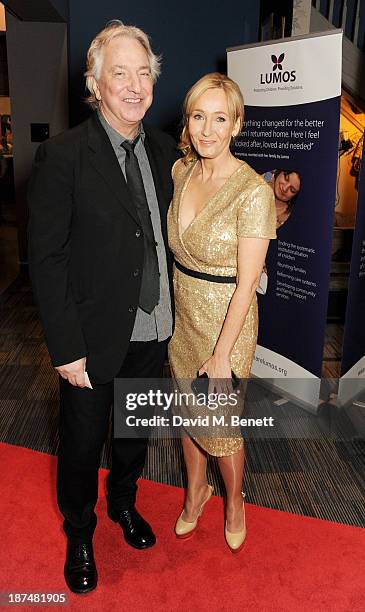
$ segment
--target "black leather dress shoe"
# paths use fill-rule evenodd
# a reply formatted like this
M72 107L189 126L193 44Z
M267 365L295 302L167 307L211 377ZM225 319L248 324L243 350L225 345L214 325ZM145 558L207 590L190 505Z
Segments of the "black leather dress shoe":
M108 515L111 520L118 523L122 528L126 542L131 546L138 549L146 549L154 545L156 541L156 538L150 526L137 511L135 508L128 510L123 510L118 512L108 509Z
M72 592L80 594L89 592L96 588L97 584L97 572L93 552L93 547L91 542L76 544L68 541L66 560L64 570L64 574L67 585Z

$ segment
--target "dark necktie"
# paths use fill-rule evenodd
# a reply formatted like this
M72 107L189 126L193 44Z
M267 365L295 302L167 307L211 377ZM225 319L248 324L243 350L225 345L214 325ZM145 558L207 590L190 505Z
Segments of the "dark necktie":
M144 240L144 259L142 279L139 300L139 305L141 309L150 314L159 302L160 296L160 282L157 253L155 240L152 223L141 172L137 158L135 154L134 148L137 141L130 142L124 141L121 145L126 151L125 167L127 184L137 210L143 232Z

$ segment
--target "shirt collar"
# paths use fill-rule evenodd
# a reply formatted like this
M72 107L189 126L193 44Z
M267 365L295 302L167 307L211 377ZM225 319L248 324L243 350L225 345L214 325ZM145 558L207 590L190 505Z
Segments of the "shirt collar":
M110 125L105 118L99 108L97 111L98 117L109 138L111 142L114 147L120 147L121 143L128 140L127 138L123 136ZM142 122L139 124L139 128L136 138L138 135L143 143L145 138L145 133Z

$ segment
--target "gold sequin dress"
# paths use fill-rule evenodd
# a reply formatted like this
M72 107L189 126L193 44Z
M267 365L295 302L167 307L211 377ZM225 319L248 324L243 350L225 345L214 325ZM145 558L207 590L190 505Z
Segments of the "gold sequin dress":
M212 197L208 199L204 208L182 234L180 229L179 212L180 204L196 163L179 160L173 167L174 195L168 214L168 228L169 244L176 261L188 269L218 276L237 276L237 250L239 237L258 237L270 239L276 237L276 218L273 191L260 175L244 162ZM217 283L188 276L174 266L174 288L176 317L174 333L169 346L169 359L172 375L178 384L179 379L194 379L202 364L212 355L224 321L236 284ZM231 368L239 378L248 378L256 346L258 327L257 299L255 294L248 312L241 332L232 351ZM228 456L242 448L243 441L241 436L229 438L194 438L210 455Z

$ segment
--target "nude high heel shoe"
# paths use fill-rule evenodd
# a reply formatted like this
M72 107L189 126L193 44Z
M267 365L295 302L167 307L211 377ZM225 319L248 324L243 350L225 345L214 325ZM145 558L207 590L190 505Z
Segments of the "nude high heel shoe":
M214 489L211 485L207 485L208 490L208 494L206 498L201 505L198 516L194 522L188 522L182 519L183 510L177 520L175 527L175 534L177 538L181 539L185 539L191 536L195 531L197 527L200 516L201 517L204 507L211 497Z
M246 536L247 531L246 528L245 510L244 499L243 502L243 512L244 526L242 530L234 533L227 530L227 521L225 524L225 537L227 544L230 549L232 553L238 553L242 549ZM243 498L245 498L245 493L242 493Z

